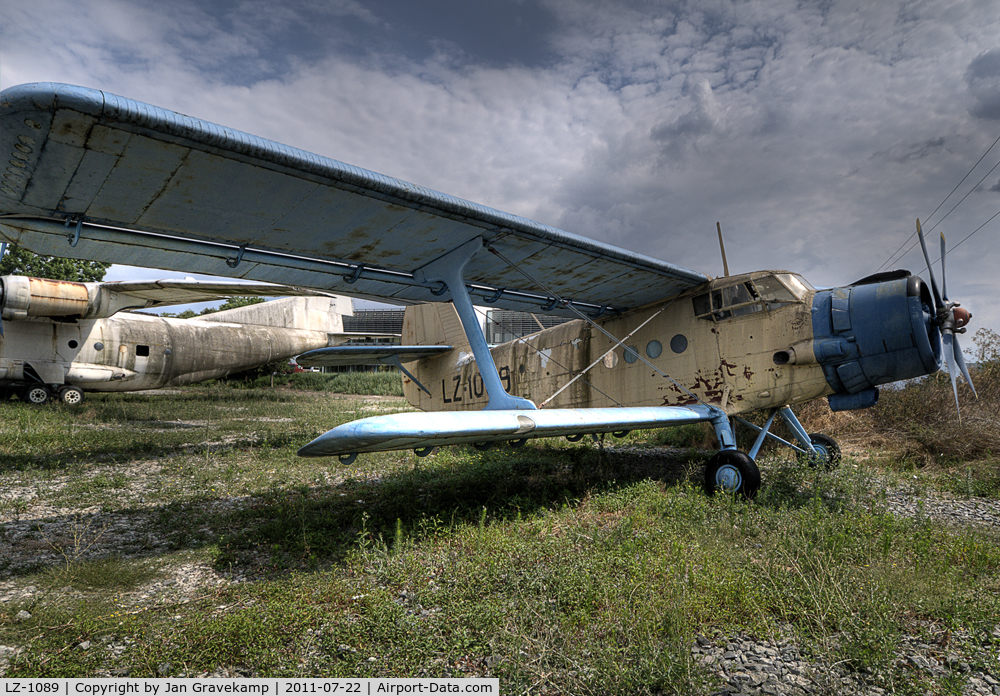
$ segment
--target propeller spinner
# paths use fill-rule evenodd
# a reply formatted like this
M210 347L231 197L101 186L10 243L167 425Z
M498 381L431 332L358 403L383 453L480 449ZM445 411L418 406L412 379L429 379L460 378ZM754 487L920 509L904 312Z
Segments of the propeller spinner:
M966 326L972 317L971 313L960 307L959 303L949 301L947 296L945 267L946 249L945 238L942 232L940 245L942 274L941 294L939 294L919 219L916 223L918 237L928 270L932 292L935 304L935 323L941 333L944 359L951 379L957 407L958 407L957 377L960 372L978 399L956 335L966 332Z

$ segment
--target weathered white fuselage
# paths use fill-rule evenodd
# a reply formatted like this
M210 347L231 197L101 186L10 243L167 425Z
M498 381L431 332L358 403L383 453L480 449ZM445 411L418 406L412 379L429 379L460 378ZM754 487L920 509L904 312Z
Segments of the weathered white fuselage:
M74 385L88 391L132 391L182 385L223 376L336 343L343 327L340 315L333 311L309 311L307 302L323 302L327 298L291 298L219 313L198 319L177 319L124 311L109 318L63 322L37 317L7 323L4 339L0 344L0 386L35 382Z

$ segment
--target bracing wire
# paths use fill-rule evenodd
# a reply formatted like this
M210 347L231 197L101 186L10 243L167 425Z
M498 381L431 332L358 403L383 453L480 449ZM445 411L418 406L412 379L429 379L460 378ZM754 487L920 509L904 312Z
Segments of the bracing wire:
M616 404L619 408L625 405L623 404L606 393L584 377L589 368L577 373L567 366L562 364L550 355L546 358L554 364L563 369L569 374L577 375L571 380L570 384L580 378L587 386ZM530 342L526 337L519 337L514 340L526 346L539 355L543 354L541 350ZM513 327L502 321L493 320L498 323L512 334L515 334ZM475 310L479 315L484 315L477 307ZM543 406L554 397L550 397L541 405Z
M508 259L500 251L486 243L487 249L535 285L554 298L571 311L607 337L616 345L627 351L627 346L600 325L580 311L569 302L567 302L522 268ZM669 375L651 363L640 355L636 354L636 358L665 378L679 390L704 405L709 406L706 402L674 379Z
M924 219L925 223L929 221L981 163L992 149L1000 142L1000 135L998 137L934 210ZM876 273L884 269L890 264L908 254L919 242L915 241L910 244L916 235L914 230L893 254L877 269ZM927 231L928 235L932 231L972 193L1000 164L998 161L980 180L970 191ZM965 237L963 242L983 227L981 226ZM954 249L958 244L950 248ZM994 219L996 215L989 219Z

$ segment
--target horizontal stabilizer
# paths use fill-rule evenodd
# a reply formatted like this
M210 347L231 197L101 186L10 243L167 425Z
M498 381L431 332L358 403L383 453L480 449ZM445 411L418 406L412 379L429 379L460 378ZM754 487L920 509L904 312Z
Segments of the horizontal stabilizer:
M369 417L341 425L325 433L300 449L299 456L339 456L345 459L359 453L424 448L458 444L473 444L541 437L573 436L665 427L712 420L720 412L710 406L693 406L518 410L501 410L470 412L410 412Z
M397 357L399 362L410 362L434 356L452 350L452 346L443 345L425 346L373 345L339 345L310 351L297 357L295 362L304 367L320 367L370 364L379 362L395 364Z

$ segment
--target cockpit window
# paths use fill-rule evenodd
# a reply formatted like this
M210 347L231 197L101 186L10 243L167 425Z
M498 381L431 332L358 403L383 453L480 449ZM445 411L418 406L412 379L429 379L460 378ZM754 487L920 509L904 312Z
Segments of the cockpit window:
M776 274L745 281L728 286L714 289L709 293L702 294L693 298L695 314L701 318L719 320L746 315L757 312L776 309L784 305L799 302L807 293L807 286L801 278L792 274Z
M792 292L796 299L800 300L804 298L807 292L815 289L803 278L799 274L783 273L775 276Z

